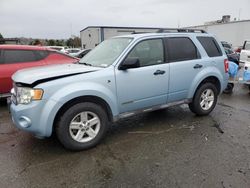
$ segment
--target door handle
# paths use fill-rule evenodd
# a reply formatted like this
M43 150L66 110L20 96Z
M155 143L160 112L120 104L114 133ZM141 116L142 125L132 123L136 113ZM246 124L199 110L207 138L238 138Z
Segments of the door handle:
M204 66L200 64L197 64L192 68L197 69L202 68Z
M156 70L154 73L154 75L161 75L165 74L165 71L163 70Z

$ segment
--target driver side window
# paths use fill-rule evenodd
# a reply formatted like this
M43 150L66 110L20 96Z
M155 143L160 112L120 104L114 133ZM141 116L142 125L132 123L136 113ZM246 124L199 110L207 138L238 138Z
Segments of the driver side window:
M163 44L162 39L149 39L151 40L146 40L139 43L134 47L127 57L128 58L138 58L140 63L140 67L153 65L160 64L164 63L164 55Z

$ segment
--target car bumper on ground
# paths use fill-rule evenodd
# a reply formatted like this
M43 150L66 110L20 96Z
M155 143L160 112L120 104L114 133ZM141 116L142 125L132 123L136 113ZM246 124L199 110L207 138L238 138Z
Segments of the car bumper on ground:
M43 123L43 118L48 118L43 116L44 104L43 102L39 101L34 101L31 103L27 105L19 104L17 105L12 102L9 101L9 107L11 114L12 120L15 126L19 129L29 132L33 134L37 137L41 138L50 136L50 134L48 130L47 125Z

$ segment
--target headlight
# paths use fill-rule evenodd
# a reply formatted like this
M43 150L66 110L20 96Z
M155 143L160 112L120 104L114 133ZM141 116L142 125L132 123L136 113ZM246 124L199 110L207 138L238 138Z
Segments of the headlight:
M23 87L17 87L16 95L17 99L17 103L20 104L27 104L31 102L33 100L41 100L43 95L43 90L41 89L35 89Z

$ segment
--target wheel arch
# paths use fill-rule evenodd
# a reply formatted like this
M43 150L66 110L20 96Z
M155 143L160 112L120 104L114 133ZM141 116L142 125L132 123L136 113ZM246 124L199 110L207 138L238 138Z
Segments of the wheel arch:
M80 96L72 99L63 104L57 112L53 122L53 131L54 133L56 123L57 123L60 117L67 109L76 104L83 102L91 102L101 106L105 111L107 113L108 119L109 121L113 121L113 114L111 108L107 102L103 99L99 97L91 95L87 95L85 96Z
M219 94L221 90L221 84L219 80L216 76L210 76L208 77L207 77L201 81L201 82L196 89L197 90L202 84L207 83L212 83L216 86L218 93L216 94Z
M195 95L195 94L200 87L205 83L210 83L214 84L217 89L218 93L217 93L218 95L221 91L221 86L222 88L220 80L217 76L208 76L204 78L196 85L196 87L191 91L193 92L189 93L189 98L193 98Z

